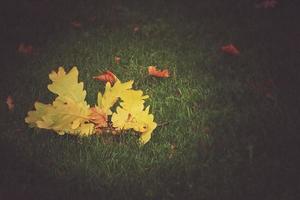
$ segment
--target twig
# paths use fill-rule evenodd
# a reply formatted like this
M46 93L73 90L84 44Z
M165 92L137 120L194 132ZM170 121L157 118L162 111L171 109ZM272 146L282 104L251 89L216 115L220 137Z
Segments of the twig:
M162 127L169 124L168 120L167 122L164 122L157 125L157 127Z

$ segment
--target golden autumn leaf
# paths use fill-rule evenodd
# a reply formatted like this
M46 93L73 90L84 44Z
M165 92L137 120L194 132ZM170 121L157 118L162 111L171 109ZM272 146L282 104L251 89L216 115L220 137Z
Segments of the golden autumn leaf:
M156 76L154 77L166 78L170 76L168 69L161 70L157 70L156 67L157 66L150 66L149 65L148 70L149 75Z
M48 84L48 89L52 92L58 95L52 104L45 104L38 102L35 103L35 110L28 112L28 116L25 118L25 122L29 124L32 127L36 127L53 130L61 135L66 133L78 135L89 135L93 133L94 129L94 124L89 122L89 117L91 112L89 106L85 100L86 92L83 88L83 83L78 83L78 71L76 67L73 67L67 74L64 69L65 68L60 67L57 72L52 71L49 76L50 80L52 80L52 84Z
M132 129L136 131L141 133L140 140L141 143L144 144L148 142L151 138L152 133L154 129L155 129L157 125L153 120L154 120L154 116L151 114L149 114L149 105L145 110L143 109L139 111L135 111L127 110L123 108L119 107L117 107L117 112L112 115L112 120L111 118L114 127L118 130L125 130Z
M83 82L78 82L78 77L79 73L77 67L75 66L68 72L70 73L66 73L63 67L59 67L58 71L53 71L49 74L49 78L52 82L52 83L48 85L48 89L52 92L57 95L61 98L65 97L70 98L76 102L85 102L86 92L84 89L84 85Z
M111 108L117 101L120 97L120 95L126 91L131 89L132 87L133 81L127 81L129 82L121 83L118 79L115 84L112 86L108 81L106 84L105 90L103 96L99 91L98 96L98 101L97 99L98 104L98 108L99 106L107 115L111 115L112 113Z
M35 103L35 111L28 111L28 115L25 119L25 122L29 124L32 127L36 127L46 129L53 130L59 134L62 135L66 133L70 134L79 135L90 135L93 133L94 125L95 124L89 123L89 116L90 114L89 107L83 104L76 103L70 99L69 101L61 101L60 99L56 99L52 104L45 104L38 102Z
M115 114L114 112L111 119L114 127L118 130L124 130L133 129L133 130L141 133L140 142L143 144L147 143L150 139L153 131L157 125L154 121L154 117L151 113L150 115L149 112L150 107L144 108L144 102L149 96L143 94L142 90L126 90L120 95L121 101L120 105L117 109Z

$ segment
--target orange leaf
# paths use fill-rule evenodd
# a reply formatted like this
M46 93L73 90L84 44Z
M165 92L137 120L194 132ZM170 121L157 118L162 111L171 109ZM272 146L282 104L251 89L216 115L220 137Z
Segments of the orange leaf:
M33 53L33 46L31 45L25 45L24 43L20 43L22 44L19 44L17 51L22 54L27 55L32 55Z
M15 105L14 106L14 102L12 96L9 95L7 98L6 103L8 107L8 108L11 112L13 110Z
M239 55L240 53L238 49L232 44L228 44L230 45L223 46L221 49L222 51L230 55Z
M91 113L89 116L90 119L89 120L93 123L95 124L95 128L98 129L105 127L109 126L108 125L107 123L108 119L106 113L104 113L101 109L96 107L93 107L90 109Z
M156 77L165 78L170 76L168 69L161 70L157 70L156 67L157 66L150 66L149 65L148 70L149 75L155 76Z
M74 20L70 23L72 27L77 28L81 28L82 26L81 22L78 20Z
M120 64L121 58L119 56L115 56L114 59L116 64Z
M114 82L118 79L117 78L111 71L107 70L106 72L100 75L96 76L93 77L93 79L99 80L105 82L110 82L111 85L115 83Z

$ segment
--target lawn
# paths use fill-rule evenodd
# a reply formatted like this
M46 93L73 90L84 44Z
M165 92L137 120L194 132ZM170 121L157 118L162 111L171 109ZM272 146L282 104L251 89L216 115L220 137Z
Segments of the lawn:
M249 0L242 1L232 0L225 1L205 0L197 2L166 1L130 1L122 0L108 1L84 0L70 1L24 1L20 3L13 0L1 4L4 22L1 38L2 42L1 48L0 111L0 199L238 199L291 200L300 198L296 164L299 159L299 128L297 122L299 118L299 63L300 28L297 0L279 1L274 7L266 8L256 6L259 1ZM138 135L130 130L119 136L106 134L83 137L67 135L60 136L53 131L28 127L24 120L36 101L51 103L55 97L46 87L50 82L47 74L63 65L67 71L76 65L79 71L79 80L83 82L89 104L95 105L98 91L104 92L105 84L92 78L108 70L112 71L122 82L134 80L134 89L140 89L150 96L146 101L157 124L150 141L144 145L139 144ZM170 71L170 78L161 78L150 76L146 68L153 65ZM232 43L239 51L238 56L222 51L222 47ZM6 101L8 96L12 97L15 107L9 111ZM20 44L32 47L24 51L20 50ZM115 61L115 56L120 57L120 63Z

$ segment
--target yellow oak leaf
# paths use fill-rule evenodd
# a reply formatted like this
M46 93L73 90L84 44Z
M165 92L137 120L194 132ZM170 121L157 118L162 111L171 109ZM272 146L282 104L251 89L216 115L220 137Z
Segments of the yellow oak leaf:
M151 113L150 115L149 112L150 107L148 106L144 111L143 107L142 110L138 111L133 109L134 110L125 110L124 108L118 107L117 108L117 112L112 115L112 119L111 120L113 124L114 127L118 130L126 130L133 129L133 130L141 133L140 142L143 144L147 143L151 138L152 133L154 129L155 129L157 125L154 121L154 117Z
M120 104L125 110L129 110L133 112L139 112L143 110L144 109L144 105L145 99L149 98L149 96L147 95L143 96L143 91L139 90L126 90L128 91L124 91L120 96L120 97L122 101Z
M110 109L117 101L120 98L121 94L128 90L130 90L132 87L133 81L129 81L124 83L121 83L118 79L112 87L108 81L106 84L105 90L103 96L99 91L98 96L98 107L102 109L107 115L111 115L112 113L111 109Z
M73 134L78 135L89 135L93 133L94 129L94 124L89 122L89 117L91 113L89 106L85 100L86 92L83 88L83 83L78 83L78 71L76 67L72 68L67 74L61 66L56 73L54 70L49 76L53 83L48 85L48 89L54 93L58 95L52 104L35 103L35 111L28 111L28 115L25 119L25 122L29 124L32 127L36 127L53 130L61 135L65 133Z
M82 82L78 83L78 74L79 74L78 70L76 66L74 66L66 75L66 73L63 67L59 67L58 72L52 71L49 75L50 80L52 80L52 84L48 84L48 89L55 94L56 94L62 98L66 96L66 97L70 98L76 102L81 102L85 101L86 93L86 91L82 88L84 87Z

